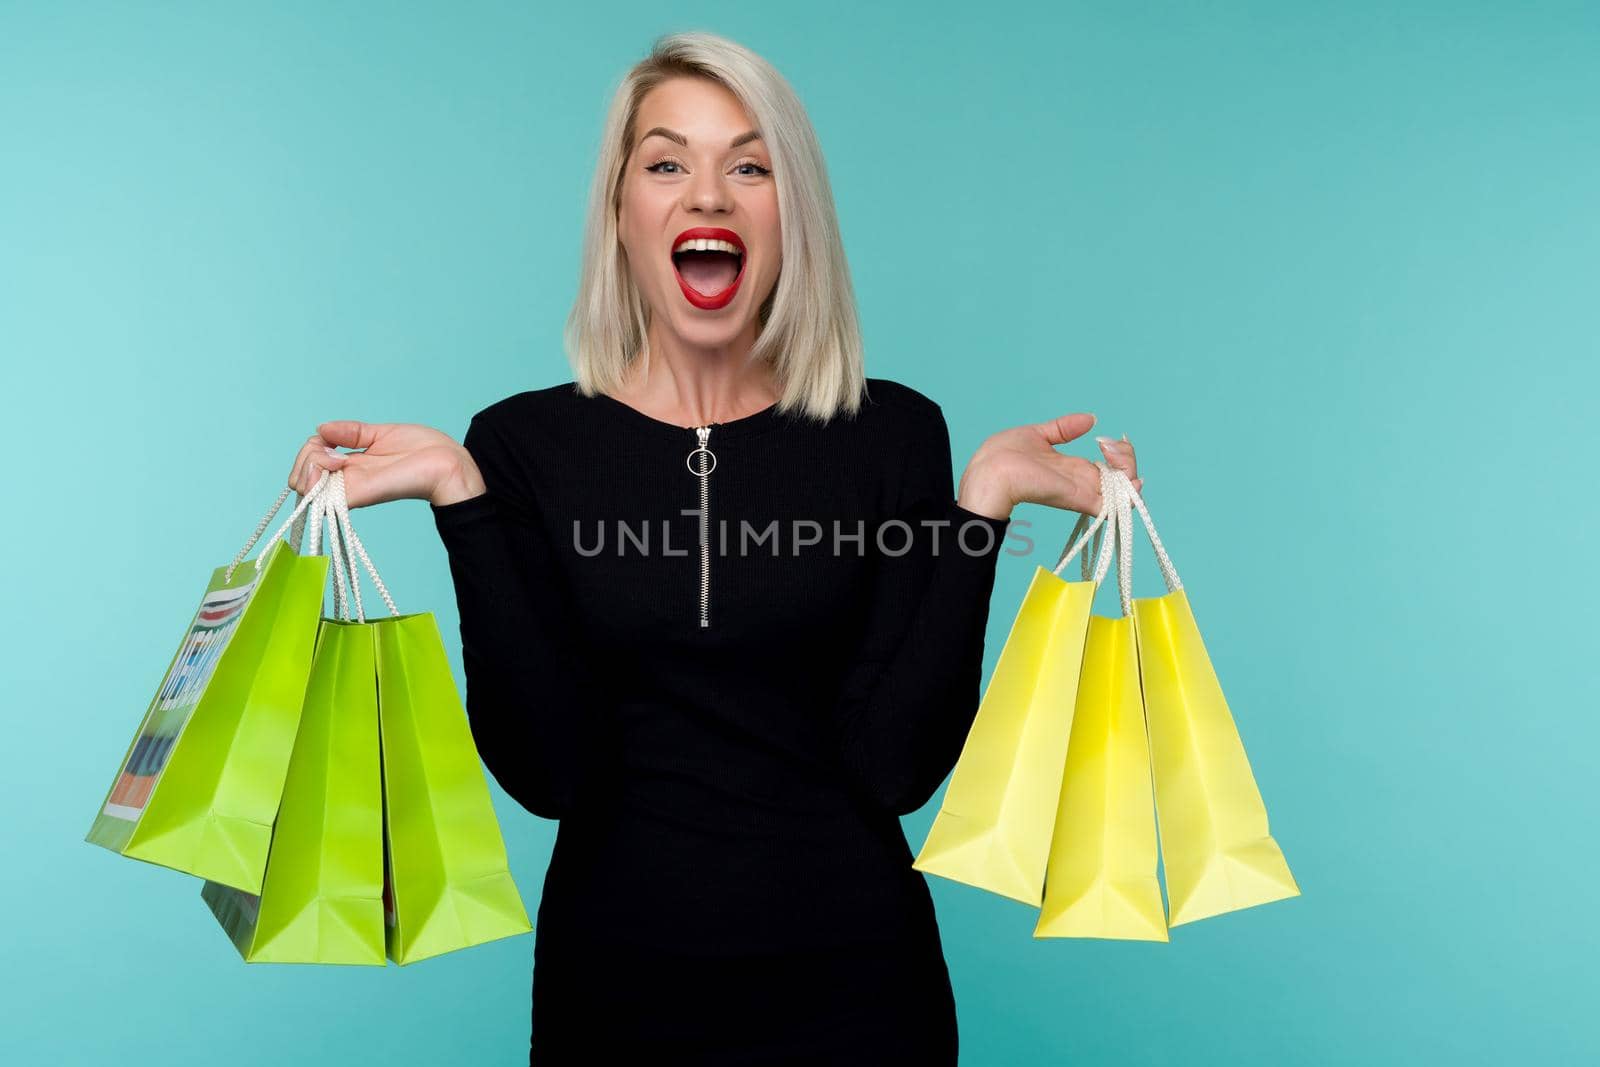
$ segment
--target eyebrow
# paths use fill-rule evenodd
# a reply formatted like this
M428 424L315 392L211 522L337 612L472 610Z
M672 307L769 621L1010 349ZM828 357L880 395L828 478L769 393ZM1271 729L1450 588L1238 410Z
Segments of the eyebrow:
M640 142L652 136L657 135L665 137L684 147L688 147L688 141L683 135L665 127L657 126L648 131L640 138ZM762 139L760 132L756 130L750 130L734 138L729 145L729 150L754 140Z

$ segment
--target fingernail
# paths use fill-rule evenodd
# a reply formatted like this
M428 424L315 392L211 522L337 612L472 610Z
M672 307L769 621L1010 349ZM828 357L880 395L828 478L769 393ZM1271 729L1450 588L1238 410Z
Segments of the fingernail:
M329 456L336 457L340 457L342 454L335 448L329 447L325 447L324 450Z
M1114 451L1119 449L1119 443L1105 436L1097 436L1096 440L1110 450Z

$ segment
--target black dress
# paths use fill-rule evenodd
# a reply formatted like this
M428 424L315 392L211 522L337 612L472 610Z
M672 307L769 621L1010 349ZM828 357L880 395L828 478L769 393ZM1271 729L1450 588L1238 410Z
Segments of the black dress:
M697 431L655 419L607 396L583 397L572 383L516 394L476 414L463 442L483 473L488 492L432 511L449 557L460 613L467 709L483 762L509 795L537 816L561 820L535 923L531 1063L559 1066L632 1051L662 1063L955 1063L956 1011L930 895L898 820L928 803L955 763L977 708L988 604L1006 524L955 504L948 431L940 407L912 388L871 378L861 412L824 423L770 409Z

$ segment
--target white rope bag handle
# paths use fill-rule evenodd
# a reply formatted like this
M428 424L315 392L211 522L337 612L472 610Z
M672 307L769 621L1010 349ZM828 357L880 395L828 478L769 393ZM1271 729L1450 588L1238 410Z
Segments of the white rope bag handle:
M401 614L351 524L342 471L326 471L300 500L293 511L264 543L254 563L259 572L276 540L287 535L291 545L299 551L305 529L311 529L307 554L319 554L322 524L328 523L328 547L333 567L335 611L341 619L351 620L350 603L354 601L356 621L365 621L354 559L359 556L393 616ZM225 580L229 580L267 528L293 488L286 485L227 569Z
M1083 580L1098 583L1103 580L1109 568L1117 523L1116 507L1117 493L1111 477L1111 470L1103 463L1097 463L1100 469L1102 504L1101 510L1091 523L1088 514L1080 515L1069 538L1070 548L1066 548L1051 572L1058 575L1070 558L1079 552L1092 534L1094 538L1093 546L1081 558ZM1097 557L1092 574L1089 560L1091 552ZM1110 538L1102 537L1109 529L1114 535Z
M1096 461L1102 472L1103 479L1109 479L1116 513L1115 524L1119 541L1119 590L1123 615L1132 616L1132 573L1133 537L1132 508L1138 510L1154 550L1168 593L1184 588L1173 564L1157 534L1153 521L1141 497L1124 472L1110 467L1102 461Z
M325 471L323 475L301 499L292 513L264 544L255 561L255 567L259 571L274 544L293 526L294 530L291 545L298 546L303 528L303 514L313 500L320 496L328 483L330 472ZM235 571L259 539L293 488L286 485L245 544L227 568L225 580L230 581Z
M255 563L258 572L273 545L279 537L285 537L299 554L320 555L323 521L329 522L329 550L335 574L334 596L336 613L347 620L350 616L346 606L344 561L338 551L337 524L333 519L329 504L333 484L330 471L324 471L322 476L300 500L293 512L262 547ZM292 489L286 486L227 570L229 578L259 538ZM307 527L310 531L309 543L301 546Z
M348 621L350 614L345 588L346 578L346 558L348 554L340 545L339 528L331 510L331 503L335 486L330 477L328 488L314 500L308 512L311 535L307 548L310 555L319 554L321 533L324 522L328 524L328 550L334 582L334 611L337 618Z
M344 471L333 471L325 507L328 511L330 554L336 559L336 601L346 621L350 620L349 603L353 601L356 621L366 622L355 561L359 557L392 615L397 617L401 614L376 569L351 523L345 490ZM343 600L342 582L347 572L350 588L349 600ZM334 549L336 539L341 543L342 552Z

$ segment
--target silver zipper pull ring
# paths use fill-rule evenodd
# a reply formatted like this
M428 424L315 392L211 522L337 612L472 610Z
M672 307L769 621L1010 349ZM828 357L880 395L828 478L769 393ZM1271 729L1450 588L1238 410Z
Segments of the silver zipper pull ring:
M707 446L710 430L709 426L696 428L699 445L690 452L686 458L686 463L691 474L697 477L703 477L710 474L715 469L716 461L716 456ZM702 456L706 458L696 459Z
M686 461L689 470L699 481L700 513L700 556L699 627L704 629L709 627L710 586L709 498L709 475L716 467L716 455L707 447L711 426L695 427L699 445L688 454Z

